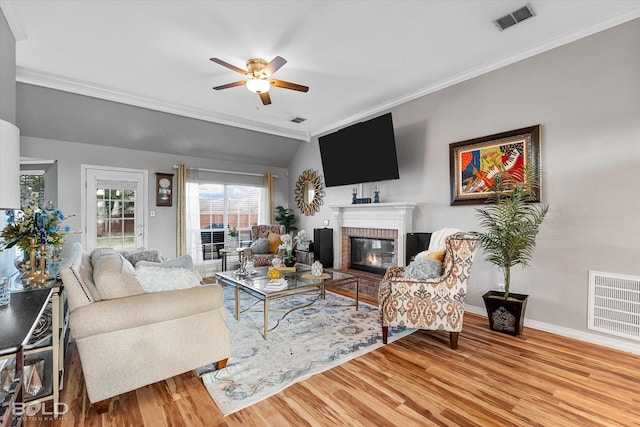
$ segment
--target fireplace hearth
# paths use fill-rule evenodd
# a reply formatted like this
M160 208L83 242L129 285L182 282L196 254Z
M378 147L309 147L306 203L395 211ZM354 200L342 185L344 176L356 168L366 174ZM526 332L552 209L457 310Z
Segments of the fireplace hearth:
M362 237L350 237L351 248L350 255L350 268L353 269L383 275L386 271L388 267L396 265L395 243L393 239L389 239Z

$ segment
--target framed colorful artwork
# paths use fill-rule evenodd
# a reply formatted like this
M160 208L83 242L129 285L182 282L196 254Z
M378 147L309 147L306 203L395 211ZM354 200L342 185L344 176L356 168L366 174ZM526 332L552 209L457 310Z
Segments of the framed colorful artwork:
M496 178L504 177L508 175L513 178L513 174L520 176L525 165L535 173L539 174L540 167L540 124L529 127L449 144L450 165L451 205L477 204L484 203L491 193L491 187ZM535 187L531 191L537 201L540 201L540 189Z

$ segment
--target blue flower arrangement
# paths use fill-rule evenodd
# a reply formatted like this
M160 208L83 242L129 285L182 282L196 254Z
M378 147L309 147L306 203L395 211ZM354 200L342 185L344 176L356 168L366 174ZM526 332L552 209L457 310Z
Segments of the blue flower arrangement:
M30 237L37 237L37 243L50 245L56 248L60 248L63 244L66 236L71 230L68 225L62 226L62 222L74 216L74 215L65 216L60 209L43 209L38 206L38 193L33 193L22 211L17 211L11 210L7 211L7 224L1 235L5 242L7 249L17 245L23 252L29 252L30 246Z

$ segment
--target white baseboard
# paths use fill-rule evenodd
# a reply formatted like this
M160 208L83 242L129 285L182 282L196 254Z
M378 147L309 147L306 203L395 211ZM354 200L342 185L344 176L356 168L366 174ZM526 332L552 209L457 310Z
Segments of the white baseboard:
M636 354L640 354L640 343L632 343L627 341L578 330L563 327L535 320L525 319L525 326L529 328L540 330L558 335L567 337L631 353ZM487 316L485 307L466 305L465 311L485 317Z

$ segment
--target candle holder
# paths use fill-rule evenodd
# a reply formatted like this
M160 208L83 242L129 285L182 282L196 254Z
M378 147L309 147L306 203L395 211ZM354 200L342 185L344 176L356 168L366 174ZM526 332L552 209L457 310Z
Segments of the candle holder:
M358 198L357 195L357 190L358 189L354 188L352 194L352 204L362 204L371 203L371 198Z
M37 238L33 236L29 238L30 244L30 264L29 266L30 270L21 278L24 280L28 280L35 279L38 275L36 268L36 260L37 246L36 242Z
M380 191L378 190L376 191L374 191L374 199L373 203L380 203L379 195Z
M52 279L46 272L46 258L47 244L40 244L40 273L36 275L33 281L38 284L45 284Z

